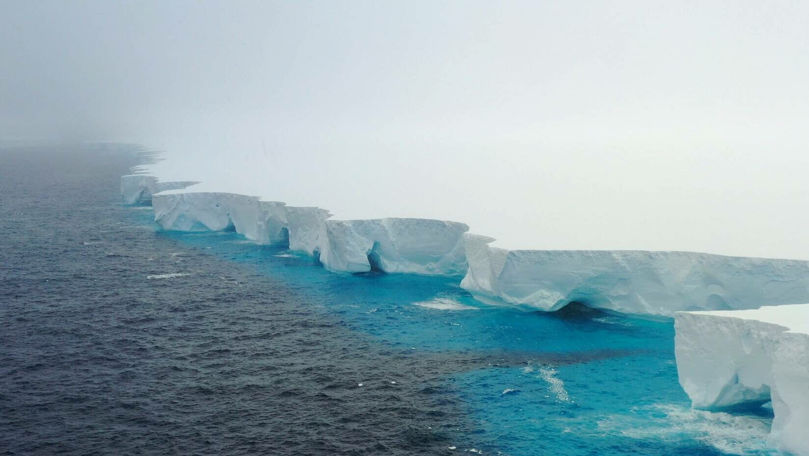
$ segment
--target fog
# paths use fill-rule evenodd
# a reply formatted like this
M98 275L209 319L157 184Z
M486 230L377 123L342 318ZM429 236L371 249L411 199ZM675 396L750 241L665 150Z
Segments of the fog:
M665 2L643 1L555 2L450 2L40 1L0 1L0 141L114 141L135 143L163 152L165 160L148 169L163 179L201 179L207 189L257 194L269 199L328 208L339 218L410 216L458 220L512 248L688 250L740 255L809 259L809 179L809 2Z

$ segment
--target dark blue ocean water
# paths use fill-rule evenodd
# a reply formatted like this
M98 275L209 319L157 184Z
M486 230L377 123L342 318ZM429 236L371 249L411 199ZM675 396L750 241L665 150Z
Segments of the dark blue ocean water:
M152 224L150 208L125 207L119 203L119 177L141 158L126 148L0 150L0 372L0 452L12 454L346 454L672 455L770 454L765 441L771 417L693 411L677 382L672 321L633 318L572 306L558 313L534 313L482 305L457 286L459 279L403 275L327 273L310 259L276 247L255 246L233 233L166 233Z

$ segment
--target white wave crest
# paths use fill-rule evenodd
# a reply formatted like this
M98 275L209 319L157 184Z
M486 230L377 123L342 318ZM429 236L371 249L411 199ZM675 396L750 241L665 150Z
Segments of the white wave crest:
M638 439L649 439L669 441L679 441L686 435L727 454L741 455L748 454L779 454L766 444L770 428L770 420L763 417L699 410L672 404L656 404L645 408L634 409L632 415L614 415L599 421L598 426L600 430L607 432L616 432L627 437Z
M456 311L465 310L475 310L478 308L462 304L456 300L445 298L436 298L429 301L416 302L414 305L426 308L438 310Z
M555 375L559 372L556 369L548 367L544 367L540 369L540 377L547 382L550 390L560 402L570 402L569 396L564 386L564 382Z
M190 274L188 273L166 273L168 274L163 274L147 275L147 279L151 280L168 279L180 277L190 276Z

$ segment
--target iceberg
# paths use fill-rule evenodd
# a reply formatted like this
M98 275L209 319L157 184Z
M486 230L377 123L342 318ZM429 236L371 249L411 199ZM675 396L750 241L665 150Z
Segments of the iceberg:
M238 197L241 195L233 195L233 197L222 202L226 208L235 231L248 239L261 244L280 244L288 242L288 233L285 202L263 201L256 197Z
M404 218L387 218L381 219L343 221L339 220L328 220L325 224L325 233L320 248L320 260L326 268L333 271L366 272L376 269L390 273L412 273L428 275L462 275L467 268L464 251L463 234L468 230L468 226L461 223L426 219Z
M146 204L151 203L152 195L159 192L177 189L183 189L195 184L197 182L187 181L165 182L160 182L156 177L142 174L133 174L121 176L121 192L124 203L129 205Z
M481 301L497 305L512 305L552 312L573 302L623 313L675 316L677 366L681 384L697 408L720 408L771 401L775 415L770 436L776 447L798 454L809 455L809 441L802 436L809 427L809 304L787 305L794 302L809 302L809 261L736 257L689 252L633 251L511 250L494 246L492 237L469 233L467 224L432 219L396 218L333 220L329 211L316 207L299 207L234 193L192 191L189 183L161 184L147 175L122 176L122 191L125 201L152 203L155 220L164 230L193 231L215 231L232 230L259 244L287 244L289 249L314 256L328 271L358 273L376 270L391 273L409 273L463 277L459 285ZM764 304L771 306L753 310Z
M809 261L735 257L689 252L639 251L510 250L492 246L493 238L470 233L467 224L433 219L395 218L335 220L329 211L316 207L298 207L243 194L203 191L187 188L188 182L162 183L147 175L122 176L122 192L126 201L151 201L156 222L165 230L188 231L234 231L259 244L279 244L314 257L327 269L334 272L362 273L377 269L384 272L453 276L464 276L459 285L480 301L496 305L514 305L534 310L555 311L572 302L624 313L670 316L681 310L719 310L756 308L762 304L775 305L809 301Z
M695 407L711 409L760 404L771 401L774 415L771 433L772 444L782 450L801 455L809 455L809 439L805 438L809 426L809 304L768 306L750 310L678 312L675 316L675 352L680 383Z
M167 192L157 194L152 197L152 204L155 215L155 220L164 230L181 231L226 231L235 229L235 224L231 216L231 209L236 206L250 204L250 202L258 202L257 198L240 195L221 193L197 192Z
M162 192L153 196L152 201L156 221L164 230L181 231L221 231L234 230L248 239L261 244L270 244L286 242L288 238L287 231L286 209L284 203L263 201L257 197L228 193L175 191Z
M286 206L286 212L287 226L289 234L289 250L301 252L314 256L318 255L321 238L325 236L325 222L331 215L327 210L315 207L294 207Z
M809 261L736 257L688 252L641 251L506 250L491 246L492 238L468 233L465 237L465 249L469 267L460 285L481 300L494 303L501 302L546 311L555 311L574 301L591 307L627 313L669 316L680 310L754 309L764 303L775 305L809 301Z
M232 230L259 244L288 244L290 250L301 251L316 257L329 271L357 273L370 271L375 268L388 273L413 273L429 275L462 275L467 269L463 237L469 226L461 223L426 219L404 218L393 218L362 220L329 220L331 214L326 210L314 207L290 207L281 202L262 201L259 197L229 193L170 190L153 195L152 202L156 221L164 230L181 231L223 231Z

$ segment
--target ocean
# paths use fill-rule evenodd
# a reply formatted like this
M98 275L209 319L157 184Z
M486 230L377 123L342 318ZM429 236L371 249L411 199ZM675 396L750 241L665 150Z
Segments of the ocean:
M234 233L182 233L161 231L152 221L151 208L125 206L120 202L119 177L146 158L134 147L99 145L0 148L0 441L0 454L149 454L396 455L403 454L608 455L776 455L765 442L773 416L765 409L728 413L693 410L678 383L673 351L673 322L602 312L574 304L554 314L483 305L458 286L460 278L385 274L332 274L309 258L276 246L256 246Z

